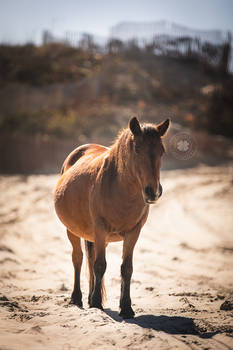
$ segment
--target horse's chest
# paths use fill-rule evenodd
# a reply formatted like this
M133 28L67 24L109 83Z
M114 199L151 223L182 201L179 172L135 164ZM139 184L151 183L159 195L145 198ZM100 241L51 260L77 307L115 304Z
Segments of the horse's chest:
M144 220L146 220L148 213L148 206L138 207L135 205L126 206L122 205L121 207L112 207L111 214L108 216L106 216L106 221L108 222L109 226L109 231L113 233L116 233L122 237L124 233L124 232L128 232L132 230L138 223Z

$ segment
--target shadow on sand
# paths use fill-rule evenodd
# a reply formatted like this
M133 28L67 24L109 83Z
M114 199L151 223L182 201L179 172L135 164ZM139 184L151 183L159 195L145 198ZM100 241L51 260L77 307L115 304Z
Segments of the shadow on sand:
M168 316L162 315L158 316L152 315L142 315L136 317L132 319L127 319L123 321L131 324L135 324L143 328L154 329L152 330L162 331L169 334L192 335L196 335L202 338L210 338L214 336L214 335L218 333L217 331L213 332L201 332L195 324L193 319L191 318L176 316ZM113 311L109 309L105 309L106 314L116 321L121 323L123 320L116 311Z

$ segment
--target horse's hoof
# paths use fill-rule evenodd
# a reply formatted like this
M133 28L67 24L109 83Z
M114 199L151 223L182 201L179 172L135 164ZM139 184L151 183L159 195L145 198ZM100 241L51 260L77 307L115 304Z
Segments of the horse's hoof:
M119 314L119 316L120 316L124 319L129 319L134 318L135 314L132 308L125 310L121 310Z
M98 304L92 303L88 306L91 308L97 308L103 311L103 308L101 304Z
M79 307L79 308L83 308L83 304L82 301L71 298L70 302L68 303L71 305L75 305Z

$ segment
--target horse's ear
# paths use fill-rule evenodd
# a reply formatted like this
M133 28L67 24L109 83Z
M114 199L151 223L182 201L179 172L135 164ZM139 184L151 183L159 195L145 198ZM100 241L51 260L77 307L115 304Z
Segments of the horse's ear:
M129 127L134 136L138 136L141 135L142 132L141 129L138 119L136 117L132 117L129 122Z
M161 123L157 125L157 129L160 137L165 136L168 130L170 124L170 120L169 118L167 119L163 122L161 122Z

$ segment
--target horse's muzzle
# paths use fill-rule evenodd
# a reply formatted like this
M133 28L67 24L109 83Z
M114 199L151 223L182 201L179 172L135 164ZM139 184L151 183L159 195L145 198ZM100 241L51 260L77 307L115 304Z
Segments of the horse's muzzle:
M159 188L157 192L155 193L154 189L150 186L146 186L144 190L144 198L146 203L148 204L152 204L154 203L161 197L163 189L162 188L161 184L159 184Z

